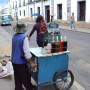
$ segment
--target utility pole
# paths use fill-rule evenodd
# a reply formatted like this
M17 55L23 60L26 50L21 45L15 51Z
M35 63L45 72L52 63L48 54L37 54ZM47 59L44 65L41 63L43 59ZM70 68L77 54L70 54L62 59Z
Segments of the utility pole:
M42 16L44 16L43 13L44 15L43 10L43 0L41 0L41 7L42 11L41 9L42 13Z
M11 5L11 1L9 0L9 13L12 17L12 10Z
M28 5L27 3L28 7L28 19L29 17L29 5L30 1L28 0Z
M33 11L34 21L35 19L35 15L34 17L35 13L35 4L36 0L33 0L33 4L34 12Z
M67 20L69 21L71 14L71 0L67 0Z
M53 21L54 17L54 0L50 0L51 2L50 1L51 5L51 23Z
M15 13L16 21L18 21L18 12L17 1L15 3Z
M35 15L35 4L36 0L33 0L33 1L34 13Z

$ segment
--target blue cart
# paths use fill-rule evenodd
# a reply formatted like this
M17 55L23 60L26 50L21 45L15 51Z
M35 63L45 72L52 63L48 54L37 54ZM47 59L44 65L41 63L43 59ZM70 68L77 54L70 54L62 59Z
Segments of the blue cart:
M39 87L45 85L53 84L55 86L56 90L66 90L70 89L73 84L74 80L74 78L73 74L69 69L68 71L69 57L69 51L67 51L55 53L48 54L44 52L43 54L42 52L42 48L38 47L36 48L30 48L30 51L35 58L36 61L38 65L37 70L37 72L33 72L33 75L32 75L36 82L38 87L38 90L39 90Z

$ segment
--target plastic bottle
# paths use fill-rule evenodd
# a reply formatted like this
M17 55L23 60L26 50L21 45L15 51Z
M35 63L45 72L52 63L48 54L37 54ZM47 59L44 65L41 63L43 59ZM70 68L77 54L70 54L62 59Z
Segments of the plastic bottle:
M60 52L64 51L64 41L63 36L61 36L60 47Z
M67 38L68 37L64 36L64 51L67 51Z
M52 34L52 42L55 42L55 36L53 31Z
M47 53L50 54L51 52L51 43L48 43L46 49L47 49Z

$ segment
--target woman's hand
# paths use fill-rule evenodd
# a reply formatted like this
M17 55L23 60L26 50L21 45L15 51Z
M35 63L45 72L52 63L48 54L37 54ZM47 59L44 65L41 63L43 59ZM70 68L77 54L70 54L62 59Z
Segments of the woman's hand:
M33 63L30 63L31 67L31 69L33 72L37 71L37 64L35 62L31 62Z
M37 67L37 64L33 62L31 64L31 68L33 69Z

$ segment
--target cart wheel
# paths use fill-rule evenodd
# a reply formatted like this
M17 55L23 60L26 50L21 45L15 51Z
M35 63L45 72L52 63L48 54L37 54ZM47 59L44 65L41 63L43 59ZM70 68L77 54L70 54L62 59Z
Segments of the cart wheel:
M69 70L67 70L61 73L59 72L55 73L53 80L55 82L54 86L56 89L57 90L69 90L73 84L74 80L74 78L73 73Z

